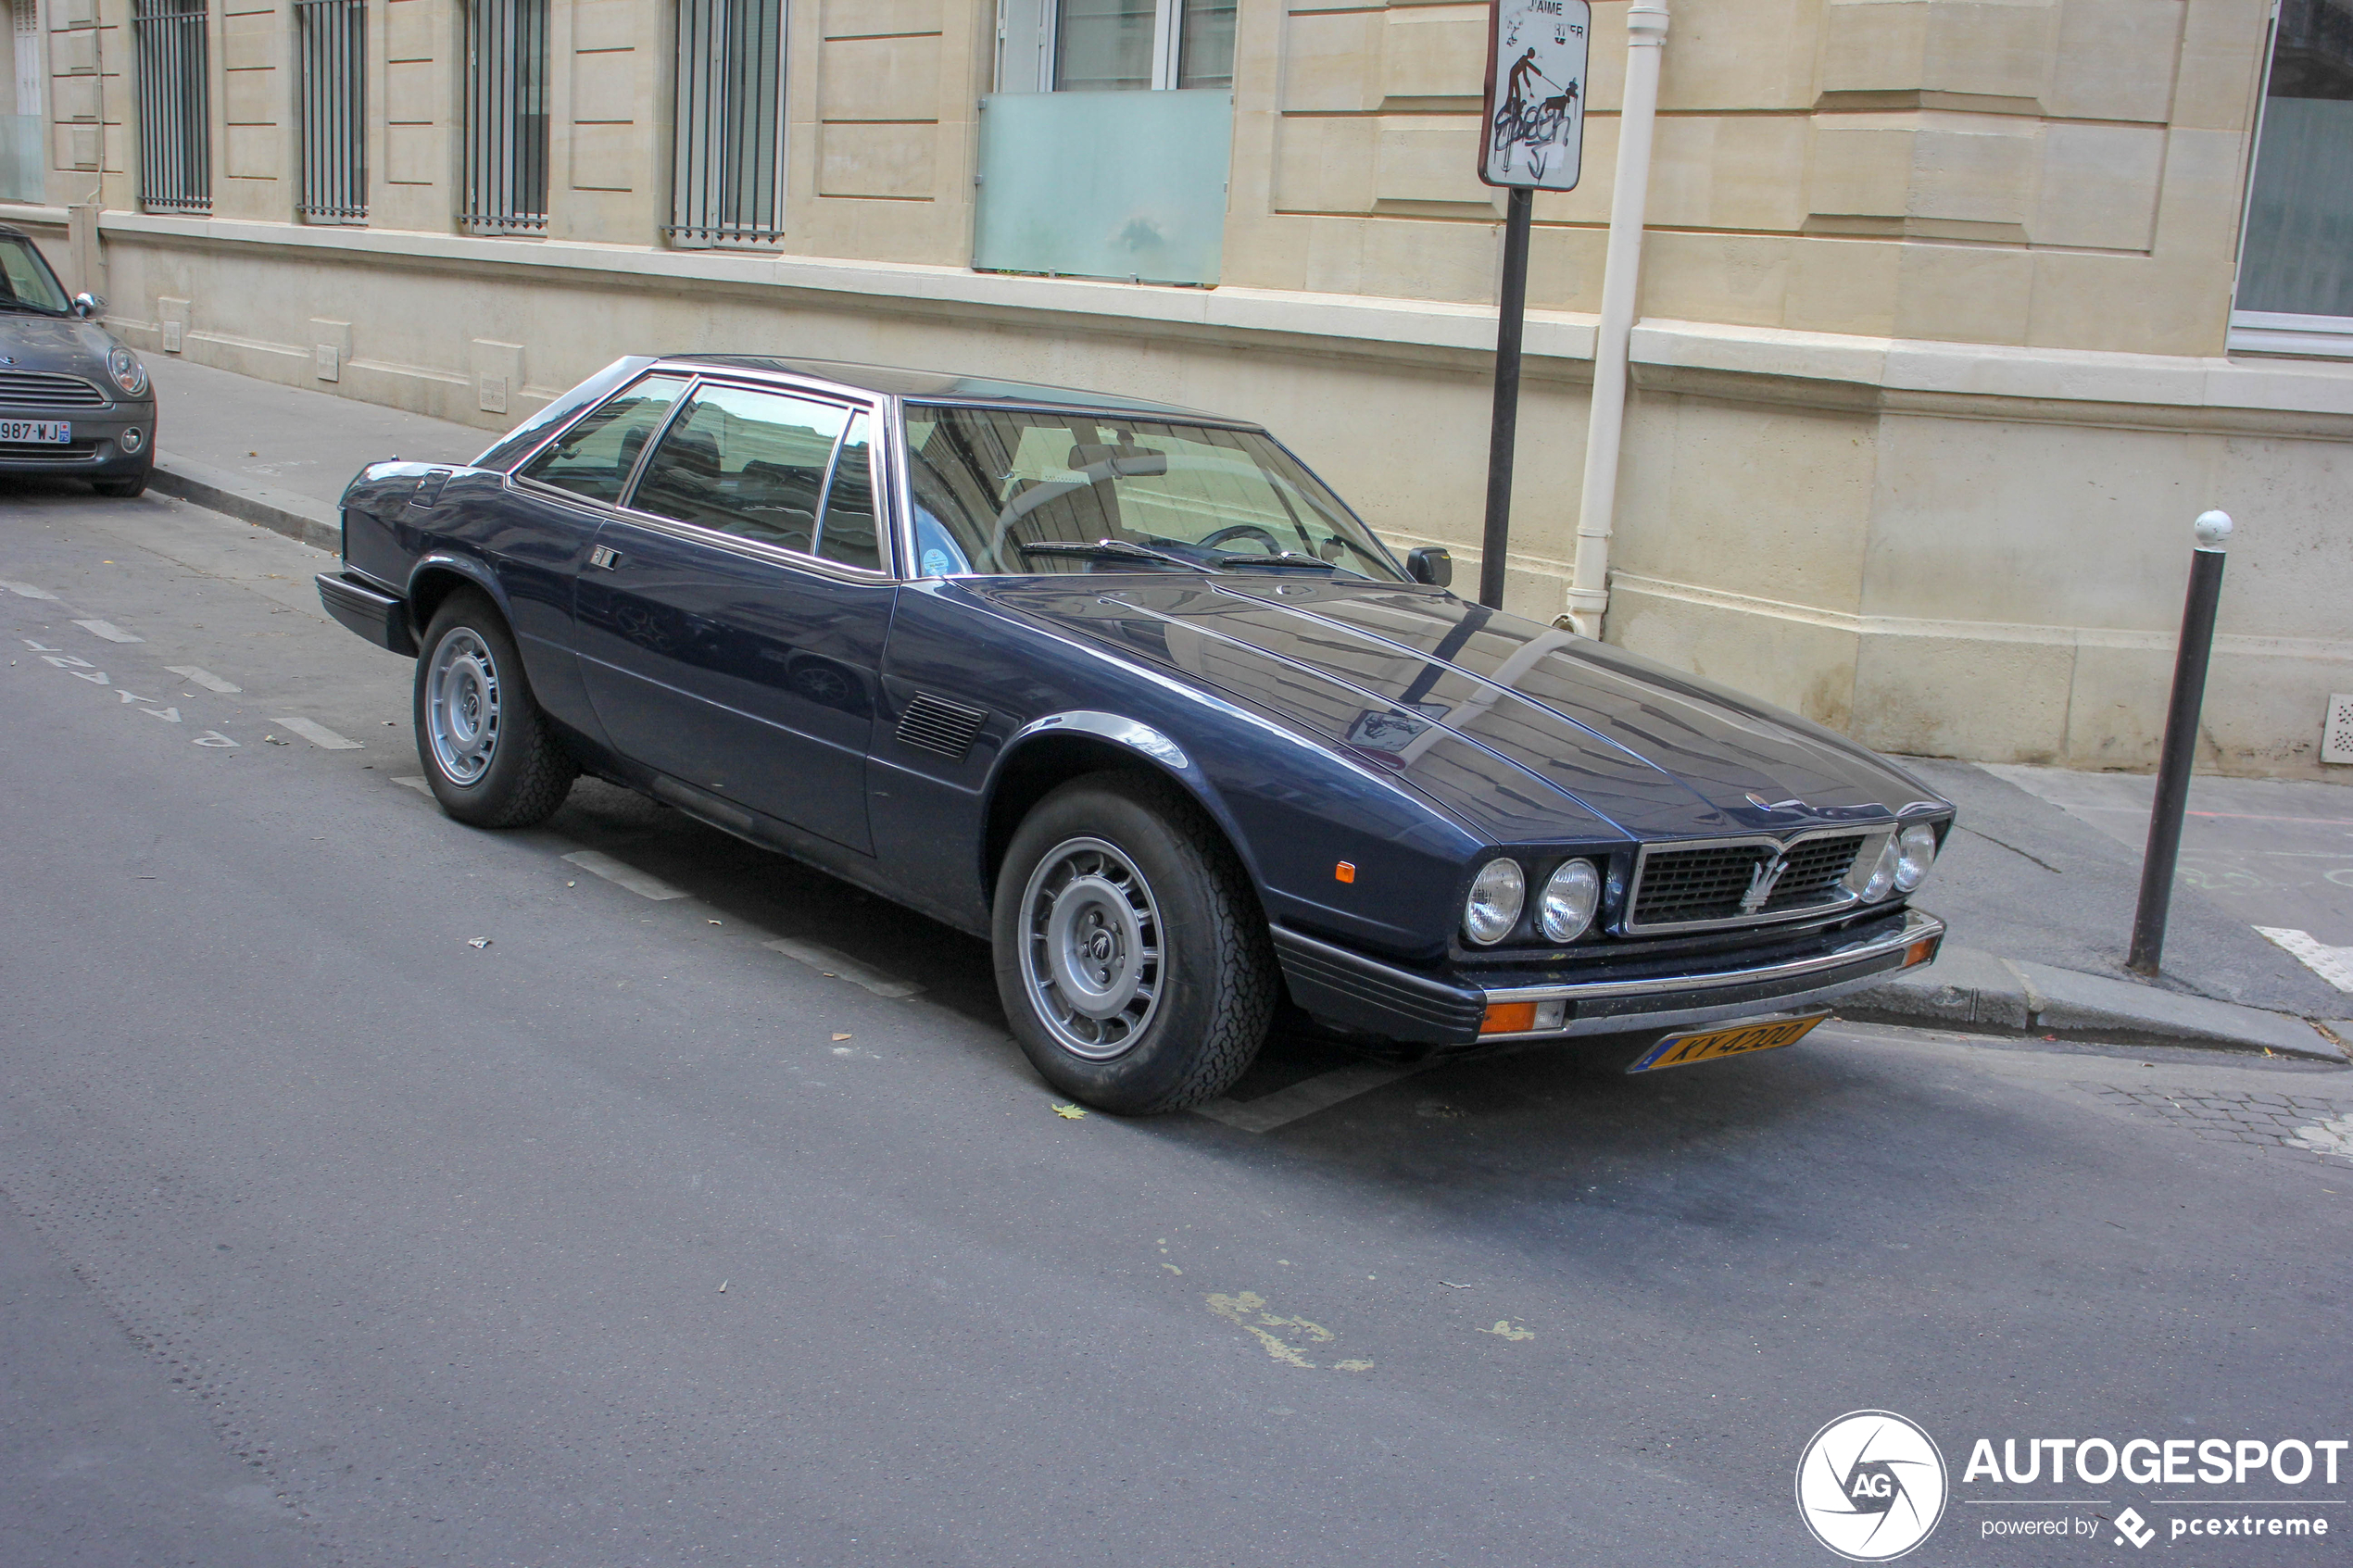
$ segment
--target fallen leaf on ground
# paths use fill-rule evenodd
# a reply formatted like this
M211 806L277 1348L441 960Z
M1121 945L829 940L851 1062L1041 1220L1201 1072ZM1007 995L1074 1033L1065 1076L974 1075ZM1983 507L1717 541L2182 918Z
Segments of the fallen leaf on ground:
M849 1040L854 1036L849 1033L837 1033L832 1035L833 1040L837 1041Z
M1084 1109L1075 1105L1065 1104L1055 1104L1052 1109L1057 1115L1064 1119L1074 1120L1085 1118L1088 1113Z

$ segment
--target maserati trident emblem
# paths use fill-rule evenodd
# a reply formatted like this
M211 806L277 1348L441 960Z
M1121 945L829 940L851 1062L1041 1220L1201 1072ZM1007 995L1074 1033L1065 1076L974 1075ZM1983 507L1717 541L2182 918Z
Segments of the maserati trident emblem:
M1786 868L1787 862L1785 853L1777 852L1756 863L1753 869L1749 886L1740 899L1739 907L1743 914L1754 914L1762 909Z

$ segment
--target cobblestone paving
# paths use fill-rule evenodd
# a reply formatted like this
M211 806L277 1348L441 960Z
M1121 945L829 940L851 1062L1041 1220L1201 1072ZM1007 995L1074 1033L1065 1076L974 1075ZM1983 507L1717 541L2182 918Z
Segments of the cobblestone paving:
M2353 1109L2337 1100L2305 1095L2224 1092L2209 1089L2126 1088L2096 1083L2079 1083L2076 1086L2129 1113L2167 1122L2208 1140L2299 1151L2353 1162Z

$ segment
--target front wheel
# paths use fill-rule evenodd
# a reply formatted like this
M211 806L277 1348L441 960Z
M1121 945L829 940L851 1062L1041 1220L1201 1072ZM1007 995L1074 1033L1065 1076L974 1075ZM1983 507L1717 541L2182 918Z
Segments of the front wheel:
M578 771L535 702L512 635L490 601L477 591L460 590L445 600L428 628L416 669L412 711L419 752L430 788L449 816L472 825L488 828L524 827L543 822L561 806Z
M1140 776L1114 773L1073 781L1049 795L1022 823L1008 849L996 888L992 932L1000 992L1016 1039L1040 1074L1058 1090L1111 1112L1144 1115L1180 1109L1221 1095L1249 1068L1265 1040L1279 990L1278 972L1263 912L1242 870L1200 808L1172 785Z
M147 486L150 471L143 469L129 478L94 480L91 483L94 492L101 496L111 498L132 499L140 497Z

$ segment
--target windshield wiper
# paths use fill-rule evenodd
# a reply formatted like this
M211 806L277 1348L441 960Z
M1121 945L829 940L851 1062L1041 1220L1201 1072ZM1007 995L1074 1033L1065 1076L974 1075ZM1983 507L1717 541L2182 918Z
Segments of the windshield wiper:
M1128 542L1105 538L1095 542L1047 541L1016 544L1016 549L1025 556L1037 555L1084 557L1092 558L1153 562L1173 565L1194 571L1209 570L1202 563L1172 553Z
M1214 564L1220 570L1235 567L1259 567L1279 569L1306 569L1337 571L1337 563L1315 556L1290 551L1271 555L1254 552L1222 552L1214 558Z
M54 318L66 316L67 312L44 307L19 299L0 299L0 310L14 310Z

